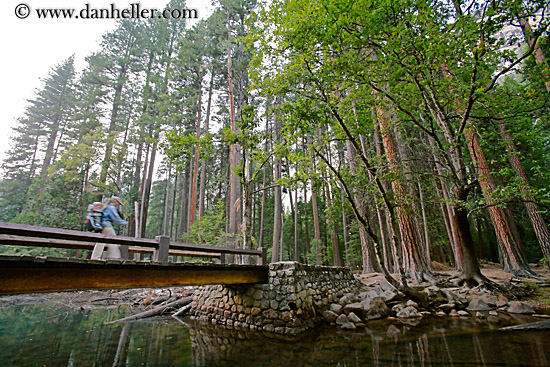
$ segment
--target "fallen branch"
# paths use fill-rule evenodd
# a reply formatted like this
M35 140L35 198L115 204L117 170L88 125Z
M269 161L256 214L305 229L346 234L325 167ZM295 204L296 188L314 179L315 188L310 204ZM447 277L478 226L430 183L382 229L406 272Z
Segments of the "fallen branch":
M538 322L523 324L500 328L499 330L507 331L536 330L543 330L550 329L550 321L540 321L542 322Z
M113 324L123 322L136 320L145 318L159 315L163 313L168 309L174 308L172 309L180 308L189 304L192 302L192 296L178 299L170 303L160 306L154 308L150 310L133 315L120 319L113 321L105 323L108 324Z
M187 312L191 308L191 304L188 304L182 307L177 311L173 314L172 313L172 317L176 317L182 314Z

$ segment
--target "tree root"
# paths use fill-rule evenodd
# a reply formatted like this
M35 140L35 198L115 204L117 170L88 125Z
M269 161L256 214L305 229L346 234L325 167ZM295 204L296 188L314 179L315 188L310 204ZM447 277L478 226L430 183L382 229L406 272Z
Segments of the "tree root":
M481 287L491 291L502 289L499 285L481 274L476 275L472 276L467 276L463 274L457 278L457 285L465 285L469 287Z
M150 310L146 311L133 315L120 319L113 321L105 323L107 324L112 324L130 321L146 318L163 314L166 310L180 308L180 312L182 307L191 304L193 296L188 296L190 297L185 297L163 305L154 308Z

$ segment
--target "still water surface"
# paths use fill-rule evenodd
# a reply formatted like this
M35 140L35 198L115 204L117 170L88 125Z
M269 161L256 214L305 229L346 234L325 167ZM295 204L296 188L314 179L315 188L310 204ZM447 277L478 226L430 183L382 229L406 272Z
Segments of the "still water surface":
M77 310L58 304L38 304L0 306L0 366L278 366L484 366L550 366L550 332L501 332L486 322L467 319L432 318L423 320L417 325L403 325L396 322L381 321L370 323L367 329L355 332L339 332L329 328L321 328L297 337L275 337L256 332L246 332L192 323L187 325L187 319L159 318L122 324L107 325L103 323L128 315L131 311L127 307L89 310Z

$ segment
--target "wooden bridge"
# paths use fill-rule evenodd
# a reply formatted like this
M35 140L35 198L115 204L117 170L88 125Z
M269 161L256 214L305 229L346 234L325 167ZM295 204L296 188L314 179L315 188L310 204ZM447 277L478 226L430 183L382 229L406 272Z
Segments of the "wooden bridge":
M214 284L250 284L267 282L268 272L265 249L242 249L206 246L188 243L171 242L169 237L161 236L151 239L111 236L101 234L0 222L0 245L8 245L92 250L97 243L121 245L122 260L96 260L73 258L60 258L13 255L0 255L0 294L93 289L109 289ZM128 260L130 254L151 254L151 261ZM204 262L180 263L173 261L182 258L202 258ZM257 265L228 264L228 259L246 259L248 263Z

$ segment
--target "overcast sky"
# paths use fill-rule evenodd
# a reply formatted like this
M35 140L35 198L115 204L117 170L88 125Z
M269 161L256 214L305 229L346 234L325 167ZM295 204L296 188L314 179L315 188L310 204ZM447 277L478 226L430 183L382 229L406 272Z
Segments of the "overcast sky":
M22 0L0 0L0 13L2 17L0 24L0 30L2 57L0 57L0 99L1 103L0 114L0 160L4 159L5 153L9 147L11 128L18 117L22 116L28 99L32 99L36 89L42 86L41 79L46 77L48 73L53 67L74 54L77 73L85 67L84 58L91 53L98 50L102 35L115 28L115 20L83 19L39 19L34 12L36 8L75 8L77 12L89 3L91 8L109 8L113 3L117 9L123 9L134 3L140 2L142 8L153 8L162 9L168 0ZM207 17L212 7L209 0L187 0L187 8L198 10L199 20ZM16 7L21 15L26 15L26 9L19 4L24 4L30 8L30 15L25 19L19 19L16 15Z

